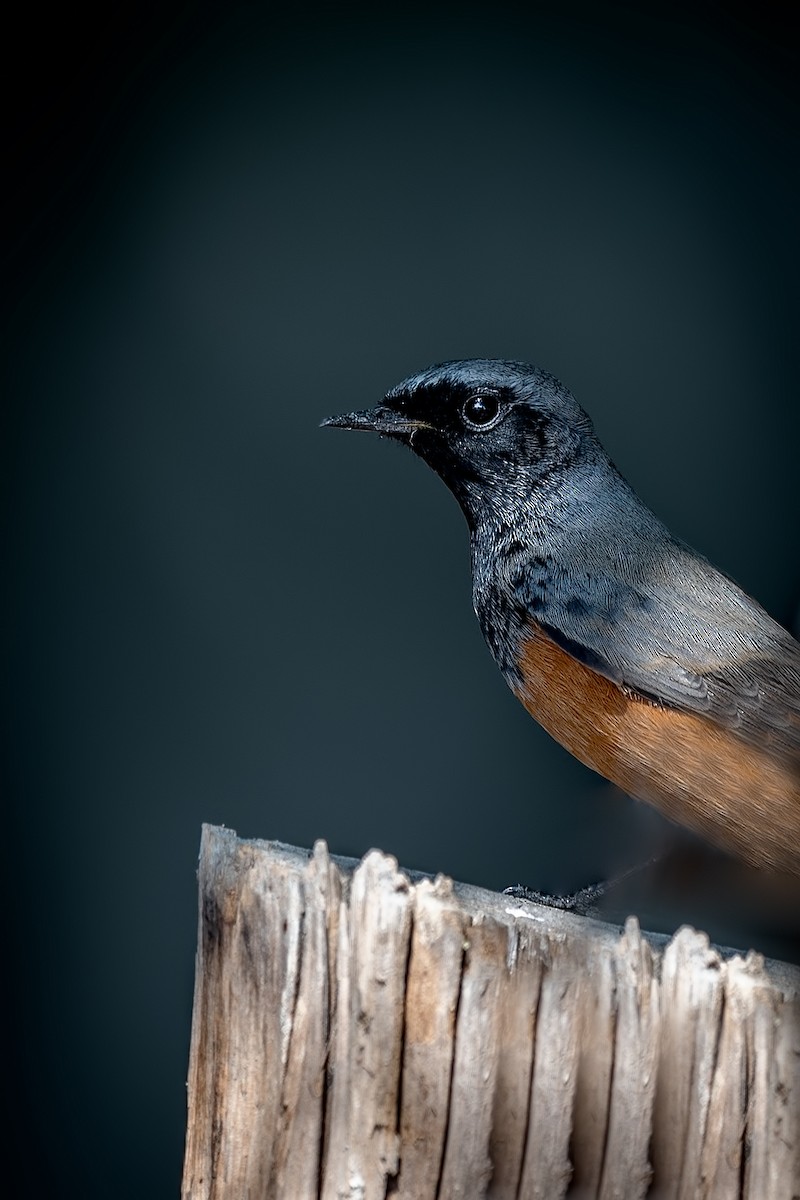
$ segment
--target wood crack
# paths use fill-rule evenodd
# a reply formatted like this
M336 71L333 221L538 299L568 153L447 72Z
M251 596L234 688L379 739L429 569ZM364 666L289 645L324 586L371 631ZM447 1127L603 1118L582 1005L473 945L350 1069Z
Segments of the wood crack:
M311 856L274 843L240 842L230 830L205 829L201 853L197 972L188 1085L189 1105L182 1200L537 1200L643 1200L650 1194L684 1200L785 1200L800 1193L800 971L787 965L721 954L693 929L681 929L671 941L643 936L634 918L620 931L603 923L437 879L408 878L389 857L372 851L359 865L333 861L321 842Z

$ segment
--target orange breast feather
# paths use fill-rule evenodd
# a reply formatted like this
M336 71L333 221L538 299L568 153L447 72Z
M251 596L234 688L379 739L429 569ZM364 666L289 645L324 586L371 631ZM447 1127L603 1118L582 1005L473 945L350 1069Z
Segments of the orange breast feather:
M753 864L800 874L800 774L796 766L748 744L709 719L660 706L622 689L582 664L553 643L539 628L531 627L518 662L525 682L514 690L525 707L550 734L580 760L632 795L653 804L672 819Z

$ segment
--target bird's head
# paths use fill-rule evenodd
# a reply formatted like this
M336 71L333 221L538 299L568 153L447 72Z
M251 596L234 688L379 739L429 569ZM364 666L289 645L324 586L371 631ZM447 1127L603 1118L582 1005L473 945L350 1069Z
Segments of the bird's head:
M375 408L328 418L323 425L341 428L372 431L407 445L436 471L458 499L472 528L494 508L505 508L510 500L524 496L576 462L588 448L597 446L590 421L567 389L548 373L524 363L484 359L447 362L430 368L396 385Z

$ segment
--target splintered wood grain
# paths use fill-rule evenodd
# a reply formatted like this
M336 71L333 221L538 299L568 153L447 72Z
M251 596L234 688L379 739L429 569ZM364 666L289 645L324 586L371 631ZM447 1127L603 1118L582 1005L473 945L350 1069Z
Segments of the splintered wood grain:
M320 1191L323 1200L336 1200L349 1194L345 1189L352 1179L354 1185L354 1196L359 1194L355 1188L364 1186L360 1173L351 1170L349 1158L349 1143L351 1119L350 1098L356 1066L355 1057L355 1032L352 1018L353 994L351 937L346 900L342 899L339 907L335 951L336 972L334 985L336 1000L330 1040L326 1118L323 1145L324 1174Z
M629 918L622 938L616 947L613 958L615 1023L613 1042L613 1070L609 1096L607 1133L601 1181L597 1194L600 1200L637 1200L647 1194L652 1175L649 1154L659 1049L659 994L651 948L643 938L637 920Z
M330 1134L326 1142L322 1176L322 1200L340 1200L345 1197L369 1200L385 1197L390 1178L397 1174L399 1158L399 1089L406 973L411 922L410 884L392 859L371 851L353 875L348 913L341 913L337 979L339 988L332 1068L334 1085L331 1094Z
M770 1067L770 1099L767 1104L768 1135L773 1147L769 1162L769 1186L767 1194L777 1195L781 1187L788 1187L788 1192L793 1198L800 1198L800 998L796 995L790 1003L778 1004L775 995L768 998L774 1013L774 1032L773 1055Z
M796 995L790 1004L781 1005L761 974L753 989L753 1002L747 1024L749 1065L746 1140L747 1149L744 1196L749 1200L759 1197L777 1200L785 1195L794 1199L800 1195L800 1007Z
M509 945L499 998L500 1041L489 1150L493 1170L487 1195L492 1200L516 1200L520 1179L529 1123L534 1045L543 966L542 955L543 936L528 922L520 927L512 926L509 932Z
M300 873L279 868L268 873L259 870L252 847L227 837L216 844L205 844L205 866L214 885L206 890L201 916L197 972L201 993L195 997L197 1052L193 1057L188 1087L196 1086L202 1099L187 1137L187 1161L194 1163L187 1194L212 1197L235 1195L254 1197L265 1194L271 1170L298 978L302 889Z
M583 990L580 1009L580 1032L576 1083L573 1112L573 1134L572 1138L573 1172L570 1196L589 1199L598 1196L606 1153L612 1081L614 1076L617 1017L616 973L614 955L604 954L599 956L593 967L592 985Z
M233 832L206 827L202 838L199 877L200 904L183 1187L183 1200L556 1200L796 1200L800 1193L800 971L784 964L767 964L757 955L726 957L692 929L682 929L665 948L629 920L623 932L594 921L493 895L440 878L412 883L391 858L373 851L358 865L332 861L323 842L311 854L273 843L239 841Z
M465 954L458 1007L446 1145L438 1196L443 1200L460 1200L484 1195L492 1172L489 1145L500 1036L498 996L507 947L508 929L494 921L488 920L472 925L466 935Z
M701 1194L709 1200L728 1200L741 1194L742 1166L744 1151L744 1135L747 1121L748 1089L747 1020L753 1001L753 988L758 978L757 969L755 979L750 964L736 957L727 964L725 993L719 1037L718 1064L712 1083L701 1169L704 1190Z
M718 1050L720 1023L724 994L724 971L720 955L710 947L706 936L684 926L680 929L665 952L662 968L661 1025L659 1068L656 1088L652 1150L655 1186L659 1196L688 1200L697 1195L697 1181L701 1178L702 1154Z
M403 1149L394 1195L399 1200L435 1200L448 1125L455 1025L465 948L466 917L453 895L452 882L441 877L434 883L423 879L414 890L413 924L406 988L400 1136Z
M581 971L577 971L567 943L553 940L547 950L547 969L543 975L538 1005L529 1118L529 1132L521 1174L520 1195L531 1200L557 1200L565 1195L572 1171L569 1152L580 1040L582 993L586 981Z
M327 916L330 909L339 907L341 889L338 873L333 868L323 844L318 843L303 878L305 905L299 979L293 1011L284 1013L289 1032L288 1052L275 1137L272 1172L267 1194L279 1196L315 1196L318 1186L323 1129L323 1104L331 1006L329 991L329 949Z

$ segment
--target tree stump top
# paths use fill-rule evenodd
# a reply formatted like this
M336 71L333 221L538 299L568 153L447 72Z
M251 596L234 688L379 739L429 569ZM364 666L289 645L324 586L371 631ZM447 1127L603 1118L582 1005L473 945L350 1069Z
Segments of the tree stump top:
M642 935L634 917L620 927L400 869L392 858L373 850L359 863L331 858L322 842L310 853L275 843L239 840L232 831L205 827L201 846L199 931L189 1082L189 1115L183 1190L184 1200L433 1198L694 1197L781 1200L800 1195L800 971L788 965L720 951L689 927L670 938Z

